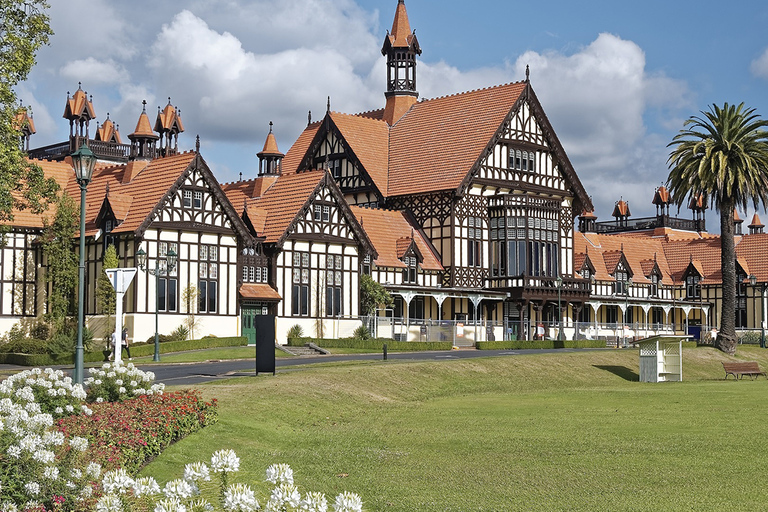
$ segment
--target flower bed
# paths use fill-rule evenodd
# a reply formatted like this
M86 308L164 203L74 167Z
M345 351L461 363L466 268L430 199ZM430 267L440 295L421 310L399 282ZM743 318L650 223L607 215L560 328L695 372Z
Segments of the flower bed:
M168 445L200 429L217 421L216 401L208 402L202 400L198 391L179 391L160 395L146 395L121 402L94 403L91 407L93 413L90 417L80 416L71 416L58 421L55 426L68 437L76 435L90 440L89 458L108 469L121 467L134 474L149 460L160 454Z

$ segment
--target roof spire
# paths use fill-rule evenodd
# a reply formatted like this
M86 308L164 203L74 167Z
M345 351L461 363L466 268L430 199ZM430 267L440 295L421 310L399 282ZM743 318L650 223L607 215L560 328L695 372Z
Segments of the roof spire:
M326 111L327 113L330 112L331 106L330 100L330 96L328 96L327 99L327 109Z
M386 103L383 119L391 126L397 122L418 100L418 93L416 87L416 56L422 53L415 32L411 29L404 1L399 0L393 22L392 28L385 37L381 52L387 59L387 88L385 93Z
M312 120L312 114L310 109L308 112L307 121L308 119L307 125L311 124Z
M525 76L527 77L525 79L526 83L530 81L530 69L528 63L526 66Z
M199 133L196 137L195 151L198 155L200 152L200 138Z

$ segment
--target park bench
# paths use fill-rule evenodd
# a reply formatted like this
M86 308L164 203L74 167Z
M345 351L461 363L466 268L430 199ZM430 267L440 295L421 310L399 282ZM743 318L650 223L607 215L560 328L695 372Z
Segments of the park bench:
M744 375L749 375L751 379L754 379L761 375L768 378L765 372L761 371L757 362L753 361L747 362L722 362L726 374L724 379L727 379L728 375L733 375L735 379L739 379Z

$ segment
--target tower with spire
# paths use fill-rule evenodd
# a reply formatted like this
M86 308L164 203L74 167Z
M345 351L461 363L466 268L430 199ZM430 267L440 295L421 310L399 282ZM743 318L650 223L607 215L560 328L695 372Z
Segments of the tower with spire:
M387 33L381 51L387 59L387 79L386 104L383 119L390 125L395 124L416 102L418 98L418 93L416 89L416 56L422 53L415 32L411 30L405 5L404 0L399 0L396 11L391 31Z
M270 120L269 127L269 131L263 148L261 152L257 153L259 160L259 169L258 176L278 176L281 174L282 160L285 155L279 151L273 131L273 124Z
M136 126L135 131L127 136L131 142L131 147L130 156L132 160L140 159L141 160L149 160L156 157L155 144L159 137L152 129L146 110L146 100L142 101L143 109Z

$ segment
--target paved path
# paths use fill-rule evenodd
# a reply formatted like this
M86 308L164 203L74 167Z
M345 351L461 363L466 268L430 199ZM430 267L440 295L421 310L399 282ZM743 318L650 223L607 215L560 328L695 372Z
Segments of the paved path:
M135 364L139 369L155 372L156 381L168 385L179 386L192 385L239 376L255 376L255 359L250 359L211 361L191 363L169 363ZM489 350L461 349L459 350L423 352L400 352L388 354L388 360L407 361L440 361L486 357L504 357L527 354L552 354L606 349L536 349L514 350ZM322 363L377 360L384 362L382 353L360 354L324 355L280 358L276 359L276 369ZM13 373L23 371L29 367L0 364L0 371ZM73 366L59 366L63 370L71 372Z

